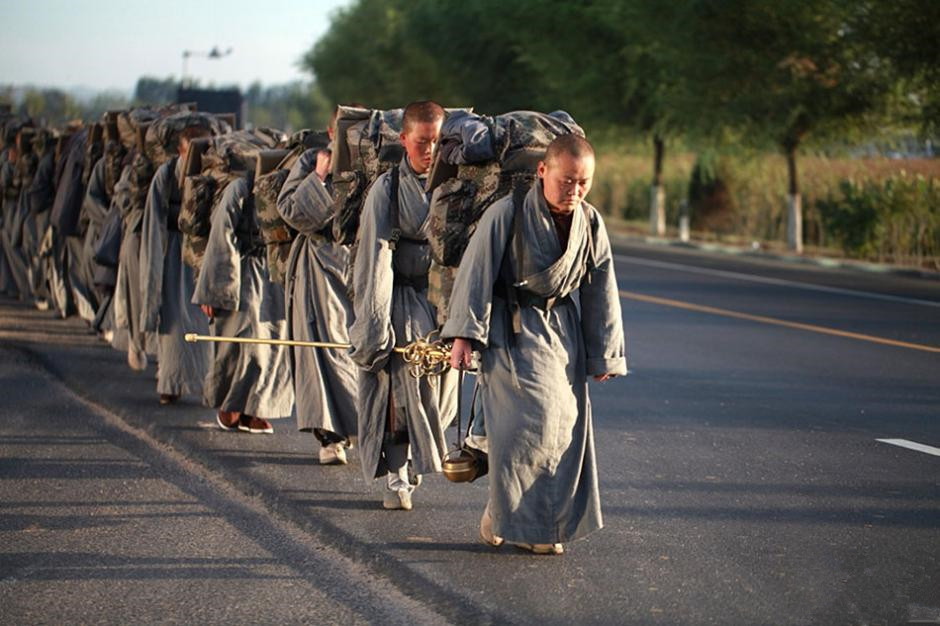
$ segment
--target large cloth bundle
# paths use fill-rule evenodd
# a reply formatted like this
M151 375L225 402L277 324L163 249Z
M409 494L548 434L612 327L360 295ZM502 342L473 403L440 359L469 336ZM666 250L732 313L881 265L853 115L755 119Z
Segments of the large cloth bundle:
M183 257L185 262L198 270L208 241L212 210L219 201L227 185L240 178L248 179L250 189L253 185L258 162L264 152L277 149L286 144L286 137L278 130L264 129L242 130L195 141L191 144L184 170L182 197L178 226L183 235Z
M326 149L330 143L326 132L316 132L306 129L293 134L289 139L285 150L263 152L257 163L254 190L255 205L258 223L266 248L270 276L273 281L283 283L286 279L287 267L291 246L298 233L283 220L277 208L277 199L292 167L306 150L315 149Z
M429 176L427 191L431 191L429 241L433 261L429 279L429 298L437 307L443 322L456 268L482 214L492 203L508 194L516 186L530 187L536 176L537 163L544 157L546 148L556 137L566 134L585 135L569 113L558 111L547 114L533 111L515 111L493 117L460 112L448 116L442 128L441 136Z
M180 136L184 130L192 127L203 129L210 135L221 135L233 131L227 122L212 114L192 111L181 111L158 118L147 126L145 135L143 148L146 154L153 164L155 170L177 154Z
M358 229L360 212L369 186L382 173L399 163L404 153L399 137L402 129L403 109L383 111L339 106L335 123L335 148L333 153L332 176L334 207L333 232L334 240L343 244L353 244Z

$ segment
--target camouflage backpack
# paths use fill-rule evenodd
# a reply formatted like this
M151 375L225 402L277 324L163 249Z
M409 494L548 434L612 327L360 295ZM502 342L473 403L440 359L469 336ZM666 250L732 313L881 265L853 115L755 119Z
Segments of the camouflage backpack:
M221 199L225 189L232 181L246 177L253 180L259 157L265 151L275 149L284 141L282 133L269 129L258 129L250 131L242 130L192 142L183 168L182 197L178 226L183 235L183 260L198 271L208 242L212 211Z
M290 249L298 233L284 221L277 208L278 197L291 169L305 151L311 149L325 149L330 142L325 132L318 133L306 129L293 134L288 141L286 149L262 152L257 164L254 189L255 205L258 223L266 248L269 271L272 281L284 283L286 279Z
M428 181L428 190L433 192L430 203L429 241L432 259L429 281L429 299L438 309L439 321L443 322L457 267L480 217L489 206L518 186L528 189L535 180L537 165L551 141L564 134L577 134L583 137L585 133L565 111L557 111L550 114L528 111L516 111L493 117L465 114L450 116L444 125Z
M403 109L385 111L339 106L335 123L335 148L333 153L332 176L334 206L333 235L336 242L348 245L354 242L357 234L361 209L369 187L379 175L401 161L404 152L399 138L402 128Z
M144 151L153 164L155 170L173 157L177 155L180 136L184 130L194 127L203 129L211 135L219 135L231 132L231 128L228 123L211 114L192 111L179 111L159 118L151 123L147 128L144 140Z

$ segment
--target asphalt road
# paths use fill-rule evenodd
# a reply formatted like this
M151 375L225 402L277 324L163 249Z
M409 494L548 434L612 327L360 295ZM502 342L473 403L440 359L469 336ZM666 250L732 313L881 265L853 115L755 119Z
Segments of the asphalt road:
M624 243L616 246L631 376L591 386L606 529L570 546L563 557L535 557L506 546L496 551L476 542L476 527L486 496L486 480L466 486L430 476L416 493L414 512L384 512L379 489L363 481L354 453L349 467L318 467L313 436L296 432L293 419L276 423L274 437L223 433L212 427L212 414L192 399L171 407L157 407L152 373L133 373L119 354L88 337L77 320L62 321L8 302L0 303L0 489L4 493L0 521L0 622L171 621L191 616L205 622L388 622L390 614L402 621L479 623L850 624L940 623L940 456L929 453L940 446L940 281L846 271ZM877 440L904 440L927 447L917 450Z

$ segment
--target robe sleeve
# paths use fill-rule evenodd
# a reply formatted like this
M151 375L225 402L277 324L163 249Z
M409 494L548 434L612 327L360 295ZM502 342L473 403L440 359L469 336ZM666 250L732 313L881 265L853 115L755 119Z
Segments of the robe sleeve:
M80 228L83 232L90 223L102 224L107 214L110 204L105 182L105 160L102 158L97 161L93 169L83 201L80 220Z
M593 255L594 263L589 276L585 275L579 286L581 309L581 328L585 346L587 375L592 376L606 374L626 375L627 367L619 292L615 275L611 248L605 225L599 214L591 207L589 228L593 229Z
M395 345L395 338L391 317L391 308L394 284L393 255L389 245L391 227L389 221L389 174L383 174L371 188L365 200L360 219L358 250L356 254L353 276L354 293L353 302L355 319L349 330L352 360L363 369L374 372L384 368Z
M463 338L471 340L477 349L484 349L488 344L494 285L499 275L505 250L510 237L513 209L511 197L507 197L491 206L480 219L461 260L454 283L454 287L449 304L448 317L442 332L442 338Z
M156 332L158 328L165 257L168 236L167 223L169 211L170 192L169 185L176 183L173 173L176 159L172 159L160 167L150 185L143 214L139 256L140 260L141 316L140 324L144 332Z
M312 235L323 229L329 222L333 215L331 197L315 171L318 150L311 149L304 152L291 169L278 197L277 207L281 216L292 228L305 235Z
M193 303L208 305L221 310L238 310L240 303L241 273L241 255L236 234L236 229L242 214L243 199L247 192L245 180L239 179L230 183L224 191L221 199L212 211L210 232L192 301Z

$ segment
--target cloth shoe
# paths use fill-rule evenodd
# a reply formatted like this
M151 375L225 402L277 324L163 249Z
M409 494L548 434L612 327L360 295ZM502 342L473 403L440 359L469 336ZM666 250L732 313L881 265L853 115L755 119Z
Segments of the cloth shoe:
M237 427L240 432L248 432L252 434L273 434L274 430L272 425L266 420L262 418L242 414L240 415Z
M322 465L345 465L348 463L344 445L338 441L319 448L319 463Z
M383 500L383 508L390 510L401 510L410 511L413 507L410 492L406 489L398 490L387 490L384 495Z
M167 394L159 394L159 405L168 405L174 403L179 399L179 395Z
M221 430L229 432L238 430L238 413L234 412L220 411L217 412L216 418L217 424Z

